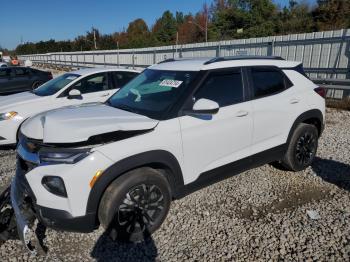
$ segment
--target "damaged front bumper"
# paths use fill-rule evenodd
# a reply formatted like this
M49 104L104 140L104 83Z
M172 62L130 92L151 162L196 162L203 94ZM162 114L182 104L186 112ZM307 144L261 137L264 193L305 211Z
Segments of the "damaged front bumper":
M46 249L43 245L43 236L39 237L38 221L36 217L35 210L32 202L33 200L27 190L19 180L17 174L16 175L11 184L11 202L13 210L15 215L18 235L21 240L30 253L34 255L46 253Z

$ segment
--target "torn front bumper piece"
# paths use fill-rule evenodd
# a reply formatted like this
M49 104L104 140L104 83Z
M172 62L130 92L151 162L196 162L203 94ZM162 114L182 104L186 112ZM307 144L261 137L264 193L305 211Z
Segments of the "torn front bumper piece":
M11 201L13 210L15 215L18 235L21 240L30 253L34 255L46 253L46 249L43 245L42 239L38 235L39 230L36 226L36 219L34 211L32 208L31 204L27 199L24 193L20 190L19 190L16 178L12 181L11 188ZM36 227L36 229L33 228Z
M10 239L18 239L17 230L14 213L11 203L10 195L11 189L10 185L1 193L0 191L0 245Z

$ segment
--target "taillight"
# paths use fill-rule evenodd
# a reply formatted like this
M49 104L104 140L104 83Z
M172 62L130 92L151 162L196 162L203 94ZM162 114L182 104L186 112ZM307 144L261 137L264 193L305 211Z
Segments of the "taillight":
M321 97L326 98L326 90L324 88L318 87L314 89L315 92L321 96Z

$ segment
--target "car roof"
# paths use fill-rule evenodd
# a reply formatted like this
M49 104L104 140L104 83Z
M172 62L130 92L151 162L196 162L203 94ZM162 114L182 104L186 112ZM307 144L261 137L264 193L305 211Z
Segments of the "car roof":
M74 71L69 72L69 73L76 74L83 76L92 74L96 73L111 72L129 72L140 73L140 71L138 70L122 68L111 68L105 67L107 68L87 68L81 69Z
M284 60L280 57L266 56L237 56L235 57L228 57L206 58L182 59L172 59L166 60L150 67L151 69L162 70L187 71L193 71L210 70L214 69L234 67L253 66L275 66L281 68L292 68L297 66L301 64L301 62L289 61Z

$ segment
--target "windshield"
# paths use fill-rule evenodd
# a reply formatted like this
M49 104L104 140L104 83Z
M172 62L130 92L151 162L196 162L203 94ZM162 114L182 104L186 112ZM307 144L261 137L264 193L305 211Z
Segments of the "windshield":
M125 110L148 116L148 117L156 119L161 119L164 114L176 103L179 97L188 87L198 72L178 71L170 71L146 69L145 71L122 88L108 100L108 104L114 107Z
M70 83L80 77L80 75L76 74L66 73L47 82L37 88L38 89L33 90L33 93L39 96L48 96L52 95L56 93Z

